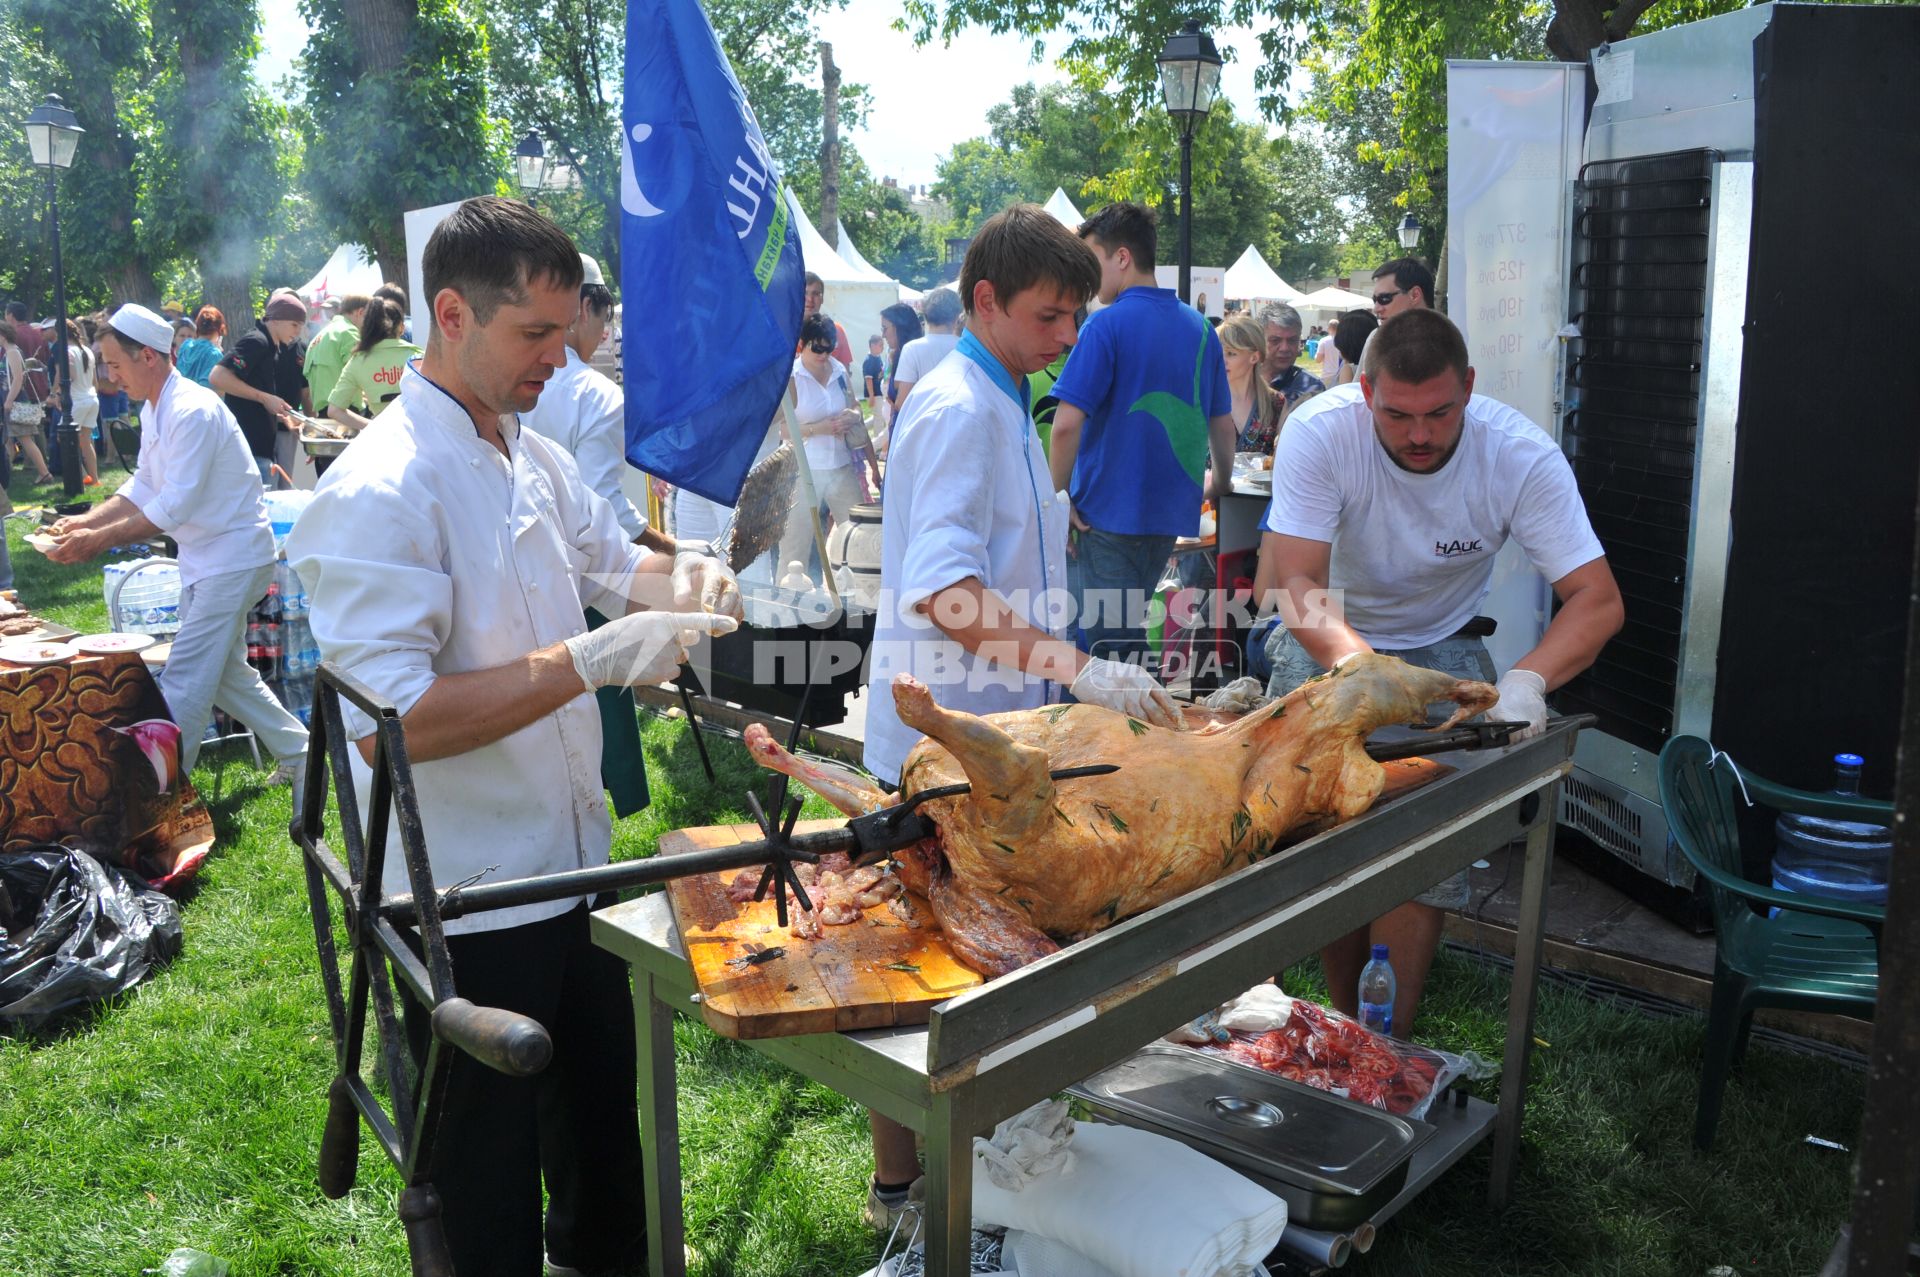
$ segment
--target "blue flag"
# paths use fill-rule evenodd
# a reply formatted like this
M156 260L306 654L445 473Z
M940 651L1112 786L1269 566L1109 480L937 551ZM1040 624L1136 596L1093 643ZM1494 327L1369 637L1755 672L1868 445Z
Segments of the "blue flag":
M790 380L803 304L804 274L800 243L776 169L753 112L697 0L630 0L627 21L621 220L624 377L628 460L648 473L725 505L734 503Z

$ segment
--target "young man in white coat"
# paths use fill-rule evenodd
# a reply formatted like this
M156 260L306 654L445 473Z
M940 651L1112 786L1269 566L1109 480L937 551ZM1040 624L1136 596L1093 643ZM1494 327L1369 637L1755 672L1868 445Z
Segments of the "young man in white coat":
M1060 699L1062 692L1178 731L1183 721L1166 691L1140 666L1089 657L1066 637L1072 621L1065 548L1068 514L1065 494L1055 492L1031 421L1028 376L1050 365L1075 338L1075 313L1100 287L1100 265L1092 250L1038 205L1017 205L988 220L970 244L959 281L967 329L953 352L920 381L893 429L883 521L882 596L870 658L865 765L883 783L897 786L905 757L920 736L897 717L890 688L895 674L912 673L942 706L978 714L1035 708ZM888 1229L920 1175L910 1131L873 1113L876 1166L865 1217L877 1229Z

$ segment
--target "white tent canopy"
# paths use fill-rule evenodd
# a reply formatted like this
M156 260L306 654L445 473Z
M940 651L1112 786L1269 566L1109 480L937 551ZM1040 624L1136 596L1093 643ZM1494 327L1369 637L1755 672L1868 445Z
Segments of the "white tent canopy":
M838 254L856 269L871 273L874 278L885 281L895 286L898 300L911 303L919 300L923 295L920 291L894 280L869 262L860 252L848 233L843 221L838 221L837 225L839 233Z
M1254 246L1249 244L1245 251L1225 273L1226 298L1236 301L1273 301L1295 302L1301 295L1271 268Z
M899 301L899 285L862 260L858 267L829 245L815 228L789 186L784 191L801 243L804 269L819 276L826 287L822 310L839 324L845 332L855 358L854 374L858 375L858 361L865 352L867 338L881 334L880 310ZM841 227L842 243L848 242Z
M838 241L837 250L839 256L862 275L892 283L896 282L869 262L861 253L851 238L843 220L837 220Z
M296 292L305 300L316 304L332 298L353 294L370 294L384 282L378 264L372 261L364 248L357 244L342 244L336 248L317 274Z
M1331 285L1295 299L1293 303L1300 310L1319 310L1338 312L1356 309L1371 309L1372 299Z
M1043 209L1076 233L1085 219L1062 188L1058 187L1044 204Z

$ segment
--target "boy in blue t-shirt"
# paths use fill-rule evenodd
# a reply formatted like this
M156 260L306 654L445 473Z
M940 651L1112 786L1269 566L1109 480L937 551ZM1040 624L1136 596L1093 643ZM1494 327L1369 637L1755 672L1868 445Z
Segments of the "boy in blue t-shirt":
M1077 605L1082 650L1120 661L1145 651L1145 614L1177 537L1196 535L1210 452L1216 490L1229 481L1235 435L1221 343L1203 316L1154 282L1156 227L1153 212L1137 203L1111 204L1083 223L1079 232L1102 262L1101 309L1089 318L1052 392L1059 401L1052 428L1049 465L1056 488L1069 491L1075 542L1068 573Z

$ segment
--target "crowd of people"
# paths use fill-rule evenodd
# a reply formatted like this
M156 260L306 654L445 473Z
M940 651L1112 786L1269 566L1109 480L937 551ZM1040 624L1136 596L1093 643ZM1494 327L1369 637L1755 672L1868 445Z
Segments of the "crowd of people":
M1308 596L1345 595L1327 622L1277 624L1256 635L1277 696L1367 650L1497 683L1495 717L1543 727L1546 692L1585 668L1621 623L1620 598L1561 451L1535 423L1475 391L1463 338L1436 309L1428 268L1403 258L1375 271L1373 303L1309 333L1297 308L1274 302L1211 321L1155 282L1157 231L1150 209L1117 202L1072 230L1030 204L999 213L973 239L955 285L885 310L855 379L851 344L809 276L784 410L767 427L761 455L791 445L805 484L779 539L777 568L822 575L817 534L868 502L880 505L882 598L869 657L866 768L891 788L917 735L893 711L892 678L913 673L945 708L985 714L1075 700L1129 715L1144 729L1183 730L1180 710L1143 655L1147 606L1208 501L1229 494L1237 453L1270 459L1274 492L1263 519L1255 600L1284 618L1309 614ZM139 468L110 500L52 525L55 561L78 564L115 545L170 534L180 546L183 624L161 682L191 759L213 705L253 726L292 777L304 766L305 734L245 662L241 626L274 561L261 494L287 478L300 432L316 410L350 438L286 541L322 654L398 709L437 882L523 877L607 863L613 819L648 802L631 688L672 678L696 641L731 631L743 616L741 587L707 542L728 512L683 490L664 529L626 495L623 391L593 366L615 307L597 265L530 206L490 196L461 204L425 246L429 330L416 345L399 287L342 299L310 340L307 303L281 289L236 339L211 306L188 319L129 305L72 326L71 394L49 405L42 329L0 325L0 393L70 413L82 427L139 405ZM645 1247L632 1031L621 964L588 940L584 899L475 914L446 924L465 998L532 1016L553 1034L556 1067L522 1082L456 1056L434 1175L457 1268L529 1274L637 1263ZM1350 1014L1366 947L1389 942L1399 980L1394 1031L1410 1031L1445 908L1463 885L1449 879L1326 949L1332 1001ZM1505 672L1494 667L1477 610L1505 540L1516 540L1562 602L1541 640ZM912 1134L875 1113L868 1222L889 1229L921 1178ZM50 470L44 440L9 412L9 438L38 478ZM373 723L349 711L358 792L367 793ZM424 1058L427 1009L407 1003L408 1037ZM386 890L409 889L395 861Z

